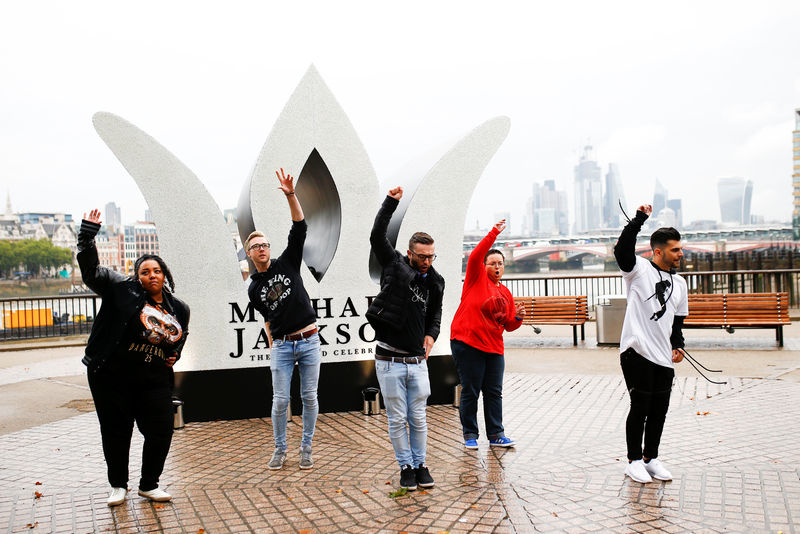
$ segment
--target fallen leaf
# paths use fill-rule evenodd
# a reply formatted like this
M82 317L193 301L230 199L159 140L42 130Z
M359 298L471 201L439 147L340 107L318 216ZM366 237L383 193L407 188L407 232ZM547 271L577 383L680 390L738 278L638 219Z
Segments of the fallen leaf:
M553 516L555 517L559 517L557 513L556 512L552 512Z
M477 508L477 505L474 505L474 504L470 506L470 508L475 509Z
M37 491L33 494L35 495L35 499L38 499L42 497L43 495L43 494Z
M343 490L340 488L335 491L335 492L341 494Z
M391 482L390 481L386 481L385 484L386 485L391 485Z
M299 532L299 534L311 534L312 532L312 530L310 529L300 529Z
M390 498L394 498L406 495L408 492L407 488L401 488L397 490L392 492L388 494Z
M428 494L428 491L424 490L421 490L417 493L420 494L424 494L422 495Z
M31 523L26 524L26 528L33 529L38 525L38 521Z
M156 509L163 509L164 507L164 505L162 504L155 504L154 507Z
M197 532L197 534L204 534L205 532L206 531L202 528L200 528Z
M364 494L368 494L369 492L369 490L362 490L363 495Z
M42 485L42 482L38 481L34 483L36 484L34 485Z

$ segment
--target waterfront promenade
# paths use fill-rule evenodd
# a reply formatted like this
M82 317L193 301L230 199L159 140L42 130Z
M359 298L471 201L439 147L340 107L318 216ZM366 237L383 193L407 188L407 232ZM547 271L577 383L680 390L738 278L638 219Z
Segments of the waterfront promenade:
M597 347L589 323L586 342L573 349L569 328L548 328L537 337L529 329L509 335L505 389L505 426L518 443L515 449L490 449L484 440L477 451L465 451L461 442L457 411L453 406L429 406L429 465L437 483L435 488L392 498L388 494L398 488L398 472L387 436L385 415L365 416L356 412L320 415L315 442L315 469L300 472L295 446L281 472L265 469L272 448L270 419L192 423L176 433L161 485L175 496L172 503L154 504L130 493L125 504L110 510L105 504L107 489L97 421L91 405L79 361L81 347L0 352L0 423L32 410L0 435L0 531L9 532L552 532L800 532L800 462L797 458L797 432L800 422L800 325L786 328L786 348L776 349L773 331L738 330L733 336L717 330L687 331L688 348L704 365L723 368L729 384L718 386L703 381L686 363L679 365L660 455L675 477L672 482L641 485L624 478L624 424L628 401L614 348ZM135 432L129 488L136 486L142 438ZM29 403L39 389L40 404L54 408L38 415ZM299 442L299 416L289 426L290 444Z

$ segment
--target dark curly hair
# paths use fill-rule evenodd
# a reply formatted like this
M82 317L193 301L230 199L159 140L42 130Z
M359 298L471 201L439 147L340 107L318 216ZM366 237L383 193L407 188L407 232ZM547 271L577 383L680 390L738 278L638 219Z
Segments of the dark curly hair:
M175 285L171 272L163 260L163 259L156 255L150 254L141 255L135 262L134 269L137 279L139 269L143 262L150 260L156 261L164 274L167 282L167 289L170 293L174 293Z

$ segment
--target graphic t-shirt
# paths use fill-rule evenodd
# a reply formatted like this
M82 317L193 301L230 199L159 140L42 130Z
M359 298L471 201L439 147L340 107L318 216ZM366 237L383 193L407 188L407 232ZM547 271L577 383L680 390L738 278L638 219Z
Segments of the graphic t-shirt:
M657 268L652 262L637 256L634 268L629 272L622 272L627 291L627 307L621 336L620 353L630 348L654 363L666 367L673 367L670 337L675 316L688 316L688 290L685 280L679 275L669 273Z
M162 305L148 299L141 311L129 325L119 349L123 352L123 359L128 362L163 363L170 357L174 355L174 349L181 340L184 334L178 319Z
M248 289L248 296L254 307L270 325L270 331L273 338L281 337L295 332L316 321L316 314L310 303L308 295L304 287L300 271L304 243L307 231L307 224L303 221L294 221L289 234L286 250L277 258L272 260L267 271L257 273L251 276L251 283Z

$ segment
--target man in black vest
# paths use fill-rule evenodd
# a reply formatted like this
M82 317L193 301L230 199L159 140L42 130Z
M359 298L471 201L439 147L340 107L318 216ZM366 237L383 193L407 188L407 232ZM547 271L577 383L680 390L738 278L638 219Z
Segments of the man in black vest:
M402 188L397 187L389 191L376 217L370 237L373 252L382 268L379 293L370 306L366 315L376 334L376 372L386 407L390 439L401 471L400 486L413 491L418 487L432 487L435 483L425 463L427 434L426 406L430 391L427 360L440 329L444 280L431 265L436 257L433 239L427 233L417 232L411 236L406 256L394 249L387 237L388 224L403 195Z

